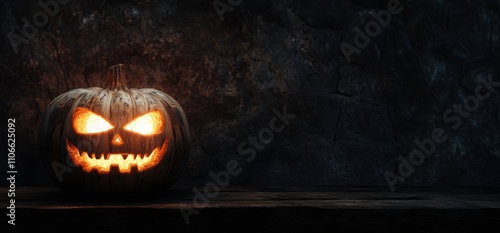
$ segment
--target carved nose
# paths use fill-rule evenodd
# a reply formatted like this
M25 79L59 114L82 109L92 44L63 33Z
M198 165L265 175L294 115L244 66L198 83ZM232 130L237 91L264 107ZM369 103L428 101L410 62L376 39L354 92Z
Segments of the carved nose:
M120 146L123 145L123 140L119 134L115 134L113 137L113 138L111 142L112 144L116 146Z

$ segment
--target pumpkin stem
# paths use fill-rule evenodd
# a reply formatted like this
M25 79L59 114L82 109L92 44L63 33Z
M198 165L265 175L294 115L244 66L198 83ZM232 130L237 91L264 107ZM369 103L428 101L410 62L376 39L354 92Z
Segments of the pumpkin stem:
M119 64L112 66L107 69L107 73L106 80L107 78L107 83L105 87L107 89L114 90L118 89L127 90L125 73L123 64Z

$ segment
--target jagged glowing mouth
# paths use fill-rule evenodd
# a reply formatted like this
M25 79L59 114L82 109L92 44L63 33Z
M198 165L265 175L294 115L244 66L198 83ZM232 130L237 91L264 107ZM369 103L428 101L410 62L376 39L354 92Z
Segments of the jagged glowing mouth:
M102 153L97 155L93 153L89 155L87 152L80 152L79 149L67 140L66 141L66 148L70 157L76 166L81 167L85 172L90 172L94 169L96 169L98 173L109 173L112 165L118 166L119 172L122 173L130 173L133 166L137 167L138 171L143 171L157 165L161 160L167 149L168 142L168 138L167 138L160 149L160 147L155 148L151 153L138 154L120 153L116 154L106 153L108 154Z

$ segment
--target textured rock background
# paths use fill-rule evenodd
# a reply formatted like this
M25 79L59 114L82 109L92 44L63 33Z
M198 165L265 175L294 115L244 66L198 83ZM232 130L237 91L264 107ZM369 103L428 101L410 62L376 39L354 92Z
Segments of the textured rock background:
M416 147L413 141L429 138L434 127L443 128L449 137L444 143L436 145L436 155L426 159L402 185L464 185L469 186L500 185L500 87L471 114L457 130L450 129L453 124L443 121L443 113L455 104L462 104L466 96L473 95L480 78L490 76L500 83L500 0L472 1L401 1L403 12L393 16L389 24L348 63L339 48L343 41L354 45L355 27L364 28L365 24L374 20L370 14L387 8L387 1L341 0L330 1L244 0L220 20L210 0L164 1L147 0L135 1L70 1L26 44L21 44L16 54L7 36L10 31L20 33L23 16L29 19L41 9L35 0L3 1L0 10L1 35L0 40L1 108L2 155L5 151L7 116L16 118L17 142L18 182L25 184L50 184L40 167L36 152L36 131L45 108L53 98L71 89L101 85L107 67L121 62L126 65L129 87L153 87L169 94L179 101L185 110L191 125L193 144L188 167L179 184L203 184L209 180L208 173L224 170L227 162L234 159L241 163L243 173L231 179L233 185L386 185L384 172L398 173L399 156L407 157ZM262 150L252 162L246 162L247 155L238 154L238 145L268 126L275 108L281 111L284 106L297 117Z

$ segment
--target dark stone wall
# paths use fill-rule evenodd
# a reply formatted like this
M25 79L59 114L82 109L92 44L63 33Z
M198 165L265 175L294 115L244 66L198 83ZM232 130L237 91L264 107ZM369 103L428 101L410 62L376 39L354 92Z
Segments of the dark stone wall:
M472 1L393 1L388 5L387 1L341 0L332 1L244 0L222 15L214 9L213 0L161 1L150 0L132 1L70 0L43 24L39 22L38 32L23 35L23 16L30 21L42 9L35 0L12 1L2 0L1 5L0 70L1 78L0 95L2 150L4 154L7 117L16 117L18 181L23 184L50 184L39 165L36 144L36 132L43 113L52 99L70 89L102 85L106 67L121 63L126 65L128 86L133 88L152 87L168 93L184 107L191 126L193 143L188 166L178 184L204 184L210 180L210 173L224 171L229 160L237 160L242 169L240 174L230 178L233 185L387 185L386 178L403 185L430 186L500 186L500 55L500 2L496 0ZM268 137L270 121L284 110L293 115L284 129ZM11 32L27 38L14 49ZM433 133L444 139L440 142L431 142ZM252 143L252 138L260 136L268 141ZM483 83L490 79L494 82L488 88ZM421 142L429 151L420 148L415 140ZM430 156L417 156L419 152Z

